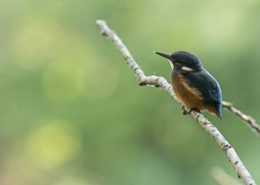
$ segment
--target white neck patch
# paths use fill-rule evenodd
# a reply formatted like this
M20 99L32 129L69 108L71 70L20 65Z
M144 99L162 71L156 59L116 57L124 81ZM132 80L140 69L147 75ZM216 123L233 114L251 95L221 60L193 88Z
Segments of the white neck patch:
M195 71L193 69L185 66L184 66L180 68L183 69L181 70L188 72Z

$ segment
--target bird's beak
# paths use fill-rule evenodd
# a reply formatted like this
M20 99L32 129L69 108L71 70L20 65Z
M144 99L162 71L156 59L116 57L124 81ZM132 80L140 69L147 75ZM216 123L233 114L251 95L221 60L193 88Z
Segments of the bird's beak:
M155 52L155 53L163 57L168 59L169 61L170 59L170 55L168 54L163 53L156 51Z

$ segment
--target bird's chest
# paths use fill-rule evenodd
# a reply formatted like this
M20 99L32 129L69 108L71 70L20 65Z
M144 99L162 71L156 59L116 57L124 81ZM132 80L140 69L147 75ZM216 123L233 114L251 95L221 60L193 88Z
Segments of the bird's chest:
M172 85L174 92L179 100L183 104L188 108L194 108L194 107L198 108L198 109L203 107L203 99L200 92L196 89L190 86L185 79L183 75L183 74L176 72L172 74Z

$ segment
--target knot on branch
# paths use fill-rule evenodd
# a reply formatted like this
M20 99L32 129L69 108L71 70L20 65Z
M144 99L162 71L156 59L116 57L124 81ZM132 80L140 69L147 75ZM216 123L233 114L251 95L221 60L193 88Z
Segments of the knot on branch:
M103 20L97 20L96 23L99 27L101 31L100 32L102 36L106 37L110 37L112 35L108 33L111 32L108 27L105 21Z

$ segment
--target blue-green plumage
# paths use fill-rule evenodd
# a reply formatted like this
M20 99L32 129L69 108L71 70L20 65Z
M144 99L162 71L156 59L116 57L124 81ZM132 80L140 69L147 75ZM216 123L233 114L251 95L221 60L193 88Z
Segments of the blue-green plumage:
M198 57L195 56L188 52L184 51L179 51L170 55L158 52L155 53L166 58L172 62L174 67L172 74L172 83L173 89L176 95L186 108L199 110L199 111L203 110L207 110L212 113L216 115L220 118L222 117L222 100L221 89L216 79L205 69L203 67Z
M204 102L207 104L213 105L216 108L217 116L221 117L222 116L221 112L222 113L221 109L222 107L222 99L221 90L219 85L217 81L204 69L203 69L200 71L192 73L188 73L184 75L183 75L185 80L186 80L189 85L200 92Z

